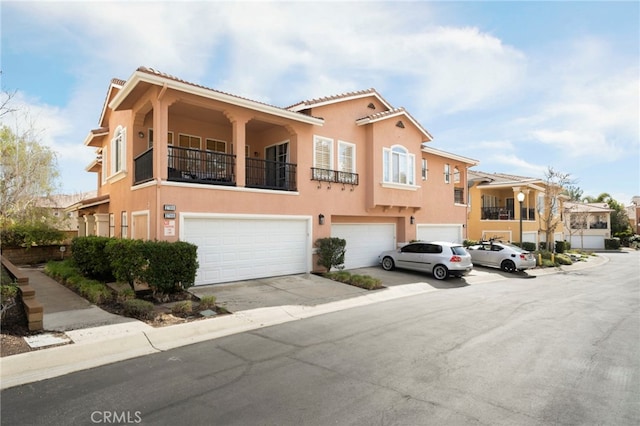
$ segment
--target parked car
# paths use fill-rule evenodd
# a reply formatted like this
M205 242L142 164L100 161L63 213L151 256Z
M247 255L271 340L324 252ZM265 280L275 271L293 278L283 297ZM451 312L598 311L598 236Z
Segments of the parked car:
M438 280L446 279L450 275L460 277L469 273L472 269L473 265L469 254L462 245L448 242L424 242L421 241L408 244L396 250L385 251L379 255L379 261L383 269L387 270L391 270L395 268L401 268L429 272Z
M489 241L468 247L467 249L470 254L474 264L499 268L507 272L512 272L534 268L536 265L535 257L529 252L515 245L503 242Z

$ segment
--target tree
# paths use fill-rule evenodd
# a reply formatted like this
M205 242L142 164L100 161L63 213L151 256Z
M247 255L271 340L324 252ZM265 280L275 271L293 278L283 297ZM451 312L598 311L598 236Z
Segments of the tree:
M1 126L0 131L0 218L3 227L16 222L31 222L36 221L46 214L38 204L42 197L49 197L54 190L58 174L56 154L52 149L42 144L33 136L36 132L30 131L19 133L14 131L7 126Z
M573 185L568 185L565 190L565 194L568 196L570 201L581 201L583 196L583 191L582 189L578 187Z
M562 216L560 213L560 196L567 192L565 188L573 183L570 175L556 171L550 165L545 173L545 189L543 202L538 204L537 208L540 225L540 231L544 232L547 250L551 251L554 246L554 232L556 228L562 221Z

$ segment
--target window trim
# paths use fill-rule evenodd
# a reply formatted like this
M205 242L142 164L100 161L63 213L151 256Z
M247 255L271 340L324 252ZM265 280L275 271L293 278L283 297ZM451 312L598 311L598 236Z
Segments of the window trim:
M120 125L114 130L114 136L111 140L108 152L110 153L108 160L109 175L107 179L110 179L120 174L126 173L126 143L127 135L126 128Z
M426 158L422 158L421 161L421 176L423 181L426 181L428 178L428 161Z
M445 163L444 166L444 183L446 184L450 184L451 182L451 170L450 165L449 163Z

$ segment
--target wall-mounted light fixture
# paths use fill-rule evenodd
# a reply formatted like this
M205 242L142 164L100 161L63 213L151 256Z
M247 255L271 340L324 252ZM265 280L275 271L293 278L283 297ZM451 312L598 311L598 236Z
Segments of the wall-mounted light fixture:
M319 224L320 225L324 225L325 221L325 216L323 214L319 214L318 218Z
M416 217L412 216L410 218L410 224L413 225L415 224L415 218Z
M145 135L144 132L140 131L138 133L139 138L144 138Z

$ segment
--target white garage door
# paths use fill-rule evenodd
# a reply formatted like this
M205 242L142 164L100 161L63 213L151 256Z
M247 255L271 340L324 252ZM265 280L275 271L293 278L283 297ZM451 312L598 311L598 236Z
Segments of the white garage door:
M181 240L198 245L198 268L195 285L201 285L310 272L309 219L267 218L232 218L190 217L186 216L183 221Z
M438 241L458 243L462 243L462 225L458 224L453 225L417 225L417 239L424 241Z
M571 236L570 242L571 244L571 248L576 249L584 248L585 249L604 249L605 245L603 236L583 236L582 239L579 235Z
M378 264L378 255L385 250L391 250L396 248L395 224L332 224L331 231L331 236L346 239L345 269L351 269L363 267L374 266Z

